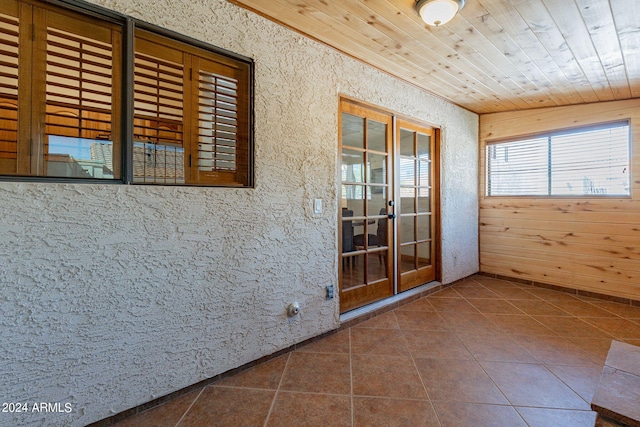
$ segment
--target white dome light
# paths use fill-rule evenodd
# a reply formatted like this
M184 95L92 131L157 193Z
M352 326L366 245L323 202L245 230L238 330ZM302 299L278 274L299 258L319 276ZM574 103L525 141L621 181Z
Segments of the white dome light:
M421 17L425 23L431 26L439 26L445 24L451 20L465 4L465 0L420 0L415 4L415 9Z

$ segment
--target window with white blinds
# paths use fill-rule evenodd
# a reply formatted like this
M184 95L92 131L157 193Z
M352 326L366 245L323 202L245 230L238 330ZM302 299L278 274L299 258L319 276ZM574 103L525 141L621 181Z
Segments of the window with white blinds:
M252 61L248 59L102 9L98 6L79 3L71 9L36 0L0 0L0 179L15 177L96 180L118 180L126 183L249 187L253 185L252 108ZM133 32L133 43L125 43L123 34Z
M493 196L630 196L630 134L629 123L625 121L598 125L538 135L524 139L488 143L486 147L486 195Z

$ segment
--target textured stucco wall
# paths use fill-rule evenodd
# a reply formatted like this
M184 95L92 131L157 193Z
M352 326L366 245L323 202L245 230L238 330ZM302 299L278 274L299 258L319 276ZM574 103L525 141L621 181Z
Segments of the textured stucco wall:
M443 282L449 282L478 271L477 234L477 116L423 92L223 0L94 0L95 3L256 59L256 189L183 188L139 186L0 182L0 395L3 402L58 402L71 404L72 412L57 414L0 414L0 425L82 425L102 419L339 326L338 300L324 301L325 285L337 285L337 113L339 92L442 127L442 198ZM301 303L302 315L292 320L285 317L285 305L294 300ZM311 199L322 198L325 212L314 216Z

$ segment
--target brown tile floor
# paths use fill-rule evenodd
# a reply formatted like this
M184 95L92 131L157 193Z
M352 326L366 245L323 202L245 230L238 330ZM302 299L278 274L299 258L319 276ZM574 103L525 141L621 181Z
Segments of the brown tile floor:
M595 426L596 414L590 411L590 405L612 338L638 345L640 337L640 308L592 299L481 276L474 276L447 289L411 303L206 387L118 423L118 427L141 426L386 426L491 426L570 427ZM613 425L598 419L598 426Z

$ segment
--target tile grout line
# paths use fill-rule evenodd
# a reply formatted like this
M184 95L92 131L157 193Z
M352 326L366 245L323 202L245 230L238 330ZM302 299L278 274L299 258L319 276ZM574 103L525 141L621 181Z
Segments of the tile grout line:
M513 294L513 297L503 295L501 287L493 287L492 282L483 283L473 277L467 282L462 284L462 290L457 291L455 287L450 288L453 292L439 298L437 297L439 292L422 297L427 301L425 308L429 307L439 318L451 319L453 325L459 325L454 321L456 316L443 316L455 313L456 305L444 304L438 311L434 308L430 301L455 298L470 304L474 309L474 314L478 313L491 324L497 327L498 331L521 349L526 354L530 355L533 360L528 362L513 360L490 360L496 357L483 357L484 352L477 354L472 353L468 348L474 348L474 342L465 343L460 337L470 332L458 326L447 328L461 345L469 353L469 357L478 364L484 373L505 398L507 403L501 404L481 404L510 407L515 410L519 417L528 425L524 415L520 413L519 408L550 409L568 411L594 412L588 409L564 408L550 408L541 406L525 405L514 405L507 396L488 373L483 364L499 363L512 364L529 364L538 365L550 374L550 378L554 378L563 385L580 399L588 404L587 398L577 391L582 388L577 385L575 389L568 384L574 382L571 376L567 376L561 371L555 372L551 368L557 366L564 366L572 368L579 368L585 366L579 361L583 359L567 360L563 364L561 359L557 359L555 353L541 353L540 357L535 356L521 343L521 339L528 335L525 322L522 328L518 325L514 330L509 326L509 316L527 318L550 329L550 334L533 333L532 338L545 337L565 340L573 345L568 347L561 345L560 340L556 340L557 345L550 341L548 351L558 350L576 352L586 356L585 363L595 366L601 366L597 361L600 349L604 344L604 340L618 340L632 343L636 345L640 344L640 336L633 337L636 332L635 325L640 324L640 317L633 317L636 313L632 310L618 313L616 306L622 304L614 301L600 306L593 302L576 297L575 309L571 305L571 310L578 313L582 313L586 311L587 315L582 316L566 311L566 314L534 314L546 309L550 305L564 312L563 304L569 300L554 299L555 292L560 292L550 288L549 292L543 291L539 295L533 292L529 292L530 287L513 283L512 285L530 295L532 299L523 298L518 294ZM386 399L403 399L399 398L376 396L363 396L355 395L354 382L354 362L353 343L352 332L360 330L348 327L348 335L350 390L351 414L351 427L356 425L355 420L356 416L355 401L362 397ZM215 382L201 387L192 401L186 408L174 426L178 427L187 422L191 410L198 405L199 400L207 387L218 388L237 389L260 390L274 392L273 388L263 388L232 386L217 386ZM422 373L417 367L417 359L421 357L421 353L408 351L426 395L438 423L442 426L441 418L435 409L435 403L447 402L456 403L457 399L447 400L432 400L427 389ZM270 418L275 411L275 405L278 397L283 393L288 394L287 390L281 388L290 363L292 350L287 356L283 369L264 423L264 427L269 424ZM474 302L483 299L494 299L506 302L517 309L519 313L511 313L506 305L498 304L493 305L487 304L482 310L475 306ZM556 317L582 321L574 323L578 329L567 327L560 325L556 328L555 322L549 322L547 318ZM510 332L505 332L501 326L493 321L490 316L502 316L505 326L511 328ZM594 328L591 335L582 337L578 331L583 324ZM574 351L573 347L583 338L590 338L594 341L593 345L578 345ZM513 301L525 301L531 301L531 305L524 305L526 312L514 305ZM398 318L397 314L402 313L402 309L388 310L398 327ZM405 334L406 330L401 329L405 346L409 351L408 339ZM575 373L581 378L590 378L587 371ZM485 297L481 290L491 291L496 297ZM313 351L313 353L324 354L342 354L331 351ZM366 330L388 329L395 330L388 325L380 328L362 328ZM591 307L601 310L588 316ZM546 326L548 322L561 332L559 332ZM630 332L622 332L625 326L631 327ZM537 308L534 303L548 304ZM601 332L606 336L598 337L597 331ZM585 307L578 306L577 302L584 303ZM633 336L630 338L620 338L616 336ZM441 358L451 357L450 352ZM601 320L605 319L611 320L610 324ZM567 320L566 325L571 326L572 322ZM472 401L465 403L472 404L480 404ZM531 351L539 352L534 346ZM473 322L473 316L466 320ZM422 311L414 308L411 312ZM317 394L315 393L303 392L307 394ZM621 321L628 321L626 325ZM568 360L573 362L567 365ZM499 288L499 292L493 290ZM603 312L610 314L605 316ZM477 358L483 358L482 362ZM328 393L316 393L323 395ZM562 377L567 378L565 382ZM338 394L336 396L347 396ZM281 402L279 408L283 407ZM464 325L465 321L459 324ZM423 330L419 328L415 331ZM583 333L587 335L588 331ZM460 310L465 311L462 307ZM490 364L487 369L491 368ZM474 288L478 289L474 292Z
M273 399L263 425L265 427L267 427L269 420L275 406L275 403L280 391L281 385L284 379L289 363L293 351L287 354L287 360L283 369L280 380L276 389L274 395Z
M620 338L620 336L616 335L615 336L613 332L609 332L590 322L586 320L582 319L579 319L591 326L605 333L605 334L610 335L612 340L625 341L623 340L629 339L633 339L631 338ZM617 320L624 320L628 321L632 323L636 323L624 317L619 318L621 319L614 319Z
M191 403L180 418L175 425L175 427L179 427L179 424L183 421L187 414L192 408L195 404L198 399L200 398L204 391L206 387L207 386L203 387L202 388L196 397Z
M527 349L521 346L526 353L531 355L534 359L540 361L539 365L557 379L576 395L576 396L589 405L591 402L587 402L585 398L566 382L552 371L552 370L548 368L547 363L543 360L529 353ZM524 416L518 411L518 407L510 401L506 395L495 382L491 376L487 373L478 360L477 362L485 372L485 373L491 380L510 403L512 407L518 414L523 420L527 424L528 424L524 418ZM539 298L546 303L558 308L563 311L564 311L561 306L561 301L551 301L541 298L536 295L533 295ZM560 317L567 317L575 319L582 320L577 316L565 311L568 315ZM536 320L534 316L529 314L525 312L526 315ZM512 337L508 335L514 342L519 345L519 343ZM568 338L558 334L556 334L562 338ZM581 411L589 412L592 410L582 410ZM581 353L586 354L581 349L580 351ZM580 367L576 365L568 365L578 367ZM475 356L471 355L475 360ZM525 406L519 405L522 407L529 407ZM608 334L607 332L601 329L604 332ZM575 410L581 410L579 409L572 409Z
M572 387L565 381L548 367L546 364L543 364L543 367L548 371L567 387L573 392L588 405L592 404L586 400L579 392ZM562 366L580 367L582 366L572 365L559 365ZM560 366L558 365L550 365L553 366ZM585 411L591 411L591 409L587 410Z
M473 359L487 377L493 383L496 388L502 395L509 404L505 406L511 407L512 409L524 423L527 427L529 424L516 408L515 404L510 400L506 394L493 378L486 370L482 364L465 344L462 340L460 340L454 332L454 334L469 353ZM530 355L534 360L539 361L536 357L530 354L524 347L520 346L525 353ZM487 317L485 313L478 310L482 316L492 323L495 324L491 319ZM510 335L505 333L505 336L518 345L520 345ZM476 281L484 289L491 291L491 290L487 288L480 282ZM496 294L503 300L510 304L510 302L506 298ZM468 303L473 305L466 297L462 296ZM512 306L521 311L517 306L511 304ZM524 315L529 315L523 311ZM499 325L495 325L500 329Z
M353 377L352 344L352 339L351 335L352 327L348 328L349 348L349 363L350 373L349 371L350 379L350 398L351 420L351 427L354 427L355 423L355 413L354 398L353 381Z
M531 294L536 297L538 302L542 301L555 307L567 313L566 315L562 315L562 317L566 317L577 320L581 320L586 324L593 327L610 336L614 339L617 339L613 333L587 321L590 316L585 316L581 317L564 310L562 306L562 301L553 300L549 300L533 293L529 292ZM566 382L552 371L542 359L538 364L555 378L563 384L581 400L589 404L585 398ZM576 301L582 302L594 307L605 311L612 314L612 319L621 319L629 321L633 323L638 323L633 320L606 308L598 306L587 301L576 298ZM511 406L526 423L526 421L515 405L511 404ZM557 332L552 330L555 336L563 338L570 338ZM525 312L524 314L537 322L536 316ZM592 412L591 410L575 409L571 409L575 411ZM505 301L510 302L507 298L501 296ZM586 351L580 350L581 353L586 354ZM511 334L506 334L512 339ZM580 367L577 365L568 365L571 366ZM493 382L493 379L490 375L489 377ZM467 299L467 297L460 295L464 298ZM472 356L475 360L475 357L472 353ZM603 316L595 316L600 318ZM535 356L534 359L539 360ZM498 389L502 392L499 386ZM529 352L525 349L524 349L527 353ZM481 364L482 369L484 369ZM507 398L509 402L511 401ZM573 338L577 337L570 337Z
M494 385L498 391L502 394L505 399L509 404L508 406L513 410L526 426L530 426L530 424L524 419L523 415L519 412L514 404L508 397L504 391L499 386L491 375L487 372L485 368L471 351L467 347L462 340L458 339L461 343L469 353L473 359L484 373ZM531 355L526 349L527 348L521 347L526 353L533 357L534 360L538 360L535 356ZM479 313L489 321L493 323L484 313L481 312ZM519 345L510 335L507 334L505 335L515 343ZM485 289L490 290L481 283L476 281L478 283ZM468 303L473 305L467 298L463 296L463 297ZM504 300L508 302L505 297Z
M413 354L409 348L407 344L406 336L405 335L405 331L401 329L403 338L405 342L406 347L414 367L417 373L423 388L425 392L426 397L439 425L442 426L442 423L427 389L424 381L415 361ZM394 314L395 317L395 310L393 310Z

